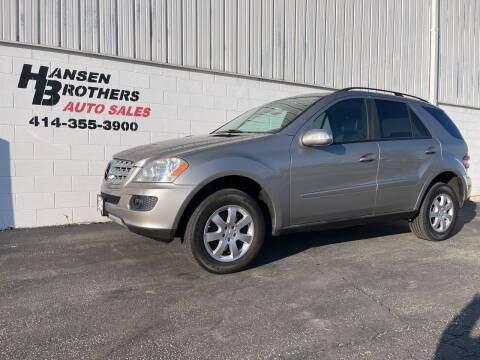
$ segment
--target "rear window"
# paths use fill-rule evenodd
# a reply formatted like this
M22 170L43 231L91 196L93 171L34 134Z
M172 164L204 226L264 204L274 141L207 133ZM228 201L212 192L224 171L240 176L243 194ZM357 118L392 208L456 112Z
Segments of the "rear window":
M458 139L463 140L463 138L460 132L456 126L453 122L443 110L437 108L429 107L424 106L424 109L437 120L448 133L454 137Z
M385 100L375 100L377 111L381 138L408 138L412 137L412 130L408 110L405 103Z
M412 121L412 125L414 134L414 137L420 138L429 137L429 133L428 132L416 114L410 108L410 113Z

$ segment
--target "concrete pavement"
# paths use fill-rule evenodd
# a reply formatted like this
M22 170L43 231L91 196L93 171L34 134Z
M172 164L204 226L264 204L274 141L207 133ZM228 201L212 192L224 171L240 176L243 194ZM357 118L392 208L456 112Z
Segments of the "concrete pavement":
M436 243L417 239L403 222L393 222L312 233L300 233L269 240L258 259L250 269L236 274L220 276L208 273L186 259L178 242L164 243L135 235L114 224L93 224L0 232L0 358L11 359L119 359L250 359L267 358L292 359L480 359L480 297L480 223L475 203L469 202L462 211L458 233L447 241Z

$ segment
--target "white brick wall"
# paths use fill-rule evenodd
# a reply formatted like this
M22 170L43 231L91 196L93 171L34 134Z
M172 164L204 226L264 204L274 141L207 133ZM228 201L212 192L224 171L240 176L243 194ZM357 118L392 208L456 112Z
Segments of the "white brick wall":
M107 162L116 153L132 146L193 134L206 133L248 109L271 100L302 93L314 92L312 88L260 81L224 75L198 72L103 58L94 58L84 55L48 51L43 49L31 49L0 45L0 179L0 227L27 227L95 221L106 221L96 215L96 198ZM17 89L19 76L24 63L33 64L32 71L38 71L39 65L102 72L111 74L111 81L106 87L140 91L139 102L106 101L86 98L63 97L57 105L52 107L33 105L34 83L30 82L27 89ZM139 124L138 132L94 130L33 126L27 122L35 115L52 119L58 116L65 122L69 117L102 120L135 121ZM470 144L472 163L470 173L474 179L474 193L480 194L480 187L476 185L476 179L480 179L480 147L473 147L478 141L476 133L477 121L480 111L446 107L447 112L453 117ZM62 111L68 101L151 107L150 118L88 114L66 113Z

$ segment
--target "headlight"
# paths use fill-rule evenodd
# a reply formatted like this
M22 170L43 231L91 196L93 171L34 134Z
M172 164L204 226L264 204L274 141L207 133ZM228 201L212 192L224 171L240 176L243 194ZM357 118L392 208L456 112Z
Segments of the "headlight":
M134 182L171 182L179 175L188 168L188 164L185 160L178 158L168 158L154 161L147 164L142 168L136 176Z

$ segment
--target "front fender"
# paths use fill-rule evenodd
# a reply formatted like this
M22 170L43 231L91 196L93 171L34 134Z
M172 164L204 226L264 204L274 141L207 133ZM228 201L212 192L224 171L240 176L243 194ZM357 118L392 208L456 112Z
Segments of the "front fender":
M272 213L272 225L274 233L288 221L289 217L289 174L288 167L284 169L280 167L271 165L249 157L243 154L240 156L230 156L202 161L192 161L193 166L179 179L178 184L185 185L195 185L193 189L182 205L175 221L175 227L178 227L181 216L193 198L208 184L218 179L229 176L241 176L252 180L259 184L269 199Z

